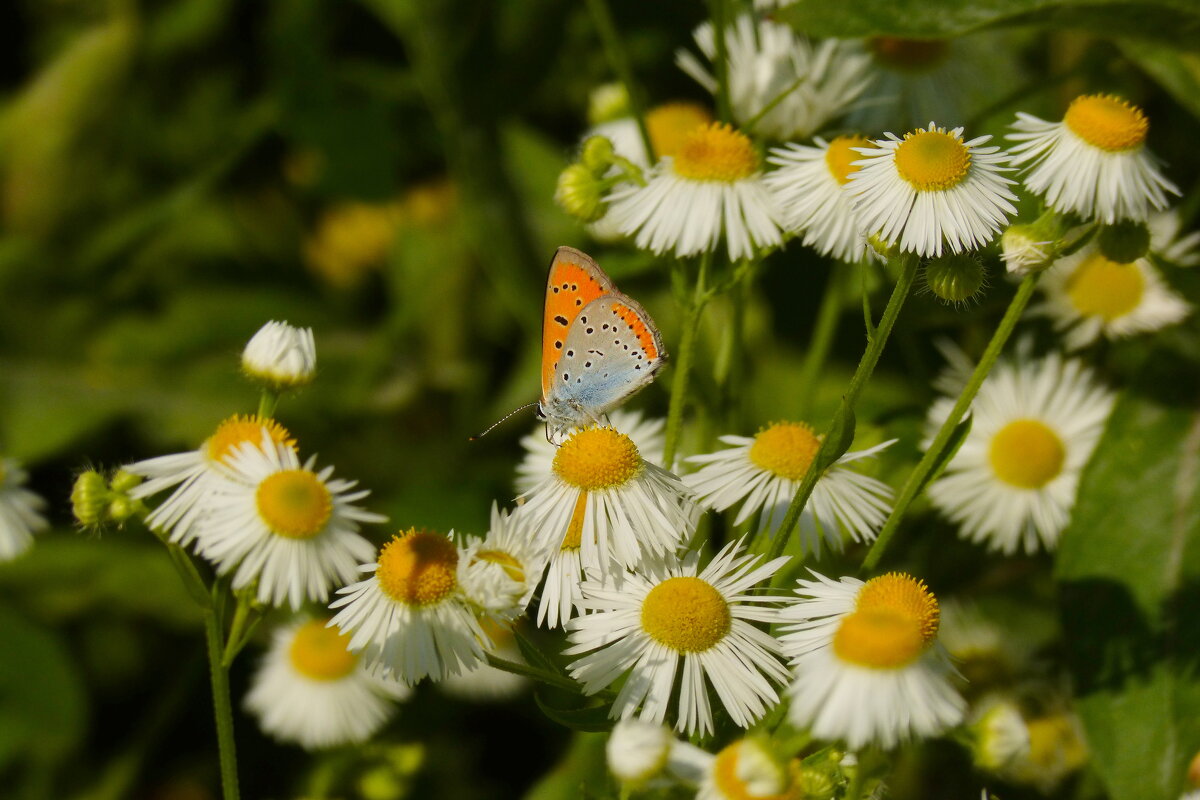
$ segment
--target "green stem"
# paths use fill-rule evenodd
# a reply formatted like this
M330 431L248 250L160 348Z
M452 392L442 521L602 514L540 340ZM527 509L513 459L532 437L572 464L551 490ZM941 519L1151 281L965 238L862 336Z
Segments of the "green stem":
M577 693L581 691L581 686L570 678L496 656L489 653L485 655L489 666L513 674L527 677L540 682Z
M261 393L257 413L260 418L268 419L272 417L278 404L279 397L279 393L266 388L264 388Z
M710 254L706 253L701 259L696 283L690 303L686 311L680 347L676 361L671 391L665 435L663 465L666 470L671 470L678 447L687 392L696 340L703 309L707 302L708 295L706 285Z
M214 583L212 608L204 610L209 667L218 744L221 778L224 800L238 800L239 792L233 722L227 668L223 663L223 613L226 581L220 580Z
M709 0L712 21L715 47L714 69L717 85L716 100L718 119L723 122L732 122L732 109L730 99L728 76L728 57L725 31L728 21L726 0Z
M237 605L227 638L226 636L223 658L223 666L228 669L232 664L238 654L248 641L261 618L254 606L254 585L236 593Z
M901 273L880 321L868 338L868 345L848 386L838 410L824 435L821 448L800 485L772 542L768 559L775 559L783 552L786 542L797 522L804 507L822 472L828 456L827 449L839 446L832 435L838 428L853 419L853 408L861 391L872 374L916 277L921 259L914 254L901 255Z
M640 87L635 81L632 65L616 27L609 8L605 0L588 0L588 6L610 65L616 75L625 88L631 113L635 121L646 152L649 163L654 164L657 156L646 124L644 108L640 92Z
M806 74L798 78L790 85L785 89L774 97L766 104L749 120L742 127L743 132L749 134L761 120L791 94L803 84L809 80L810 75Z
M895 533L902 518L917 495L924 487L930 474L959 423L971 404L984 380L992 368L1033 293L1039 274L1034 272L1024 278L962 393L923 456L911 473L897 498L893 508L880 533L863 562L862 569L868 572L876 567Z
M840 314L842 301L841 295L842 269L849 266L835 263L828 279L813 330L812 338L801 369L800 392L797 402L797 417L803 421L810 412L819 374L829 353Z

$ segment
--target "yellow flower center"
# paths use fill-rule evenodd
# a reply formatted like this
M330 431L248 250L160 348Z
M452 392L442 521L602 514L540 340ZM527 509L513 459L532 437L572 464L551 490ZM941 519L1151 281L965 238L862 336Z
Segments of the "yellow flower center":
M793 759L785 773L781 767L777 776L769 776L766 769L753 771L765 773L753 775L754 786L750 785L743 773L740 760L744 740L738 740L722 749L716 756L713 763L713 779L721 797L731 800L800 800L805 795L797 780L800 773L800 764L798 760ZM772 783L777 787L786 781L791 785L781 792L772 792L766 785Z
M294 449L295 441L284 427L274 420L253 415L234 415L220 423L215 432L207 440L205 446L207 457L213 461L228 463L226 459L242 444L248 442L258 446L262 443L264 428L271 441Z
M557 450L553 463L553 471L568 484L587 491L615 488L624 485L636 476L642 469L642 461L637 448L629 437L609 427L586 429L575 434Z
M886 66L900 71L919 72L927 71L939 65L944 61L948 51L948 43L942 40L915 39L887 36L880 36L869 39L868 45L876 60Z
M1135 149L1142 145L1148 132L1148 120L1140 108L1112 95L1083 95L1073 100L1064 117L1064 123L1070 130L1089 144L1106 151L1117 152Z
M376 577L383 592L391 598L407 605L424 606L436 604L447 598L457 587L456 571L458 560L458 551L450 539L434 532L411 529L393 537L382 549L379 556Z
M837 656L845 661L867 667L882 669L902 668L916 660L936 636L939 625L939 607L936 599L923 582L903 573L889 573L869 581L859 590L854 611L843 618L834 638L833 647Z
M643 602L641 616L642 629L653 639L677 652L686 653L703 652L718 643L731 629L731 614L726 600L712 585L697 577L673 577L663 581L650 590Z
M699 104L687 102L672 102L655 107L646 113L646 124L656 156L677 156L688 136L696 129L711 122L711 116L707 110Z
M779 422L758 433L749 452L749 458L755 465L780 477L794 481L802 481L813 461L821 445L821 439L808 424L794 422Z
M319 619L306 622L296 631L289 649L289 656L293 669L308 678L321 681L337 680L344 677L353 671L358 661L358 655L347 650L350 638L334 628L326 627L326 620Z
M332 495L323 482L312 471L300 469L279 471L270 475L259 484L255 496L258 513L273 533L292 539L310 539L323 531L332 513Z
M1136 309L1141 301L1145 286L1143 276L1135 263L1121 264L1110 260L1100 253L1095 251L1078 265L1065 284L1066 293L1071 303L1080 314L1086 316L1099 316L1106 321L1110 322Z
M971 164L971 154L960 138L941 129L908 132L895 151L895 164L900 177L918 191L933 191L950 189L967 177Z
M699 181L734 182L750 177L758 170L758 157L750 139L727 124L714 122L694 130L685 138L674 157L673 167L676 174L687 179Z
M525 573L523 565L513 556L509 553L501 550L488 549L476 551L476 560L497 564L511 580L521 583L525 581Z
M1011 485L1025 489L1039 489L1060 474L1066 455L1064 446L1058 435L1041 421L1034 419L1019 419L1005 425L992 437L988 453L989 461L997 478Z
M858 171L861 167L853 164L854 161L860 160L865 157L852 148L868 146L869 141L866 137L857 135L847 135L837 137L831 141L826 151L825 158L827 167L834 178L841 185L848 183L852 174Z

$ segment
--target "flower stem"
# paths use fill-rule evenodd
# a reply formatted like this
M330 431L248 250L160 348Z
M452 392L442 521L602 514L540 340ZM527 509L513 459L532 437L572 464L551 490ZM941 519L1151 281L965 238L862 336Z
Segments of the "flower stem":
M635 81L631 63L618 32L606 0L588 0L588 6L610 65L619 80L625 87L630 111L635 121L646 152L649 163L653 164L657 158L645 119L645 113L640 92L640 87Z
M218 744L222 787L224 800L238 800L239 792L233 722L227 668L223 663L224 656L223 637L223 615L226 593L226 581L220 579L213 584L212 605L204 611L210 676Z
M899 255L901 273L880 321L868 336L868 344L843 397L841 403L822 440L821 447L801 483L772 542L768 560L780 556L796 523L823 470L844 453L853 437L853 409L859 395L873 372L916 277L920 261L916 254Z
M665 435L663 466L668 470L672 469L679 442L681 427L696 339L703 309L707 303L708 295L706 285L710 254L706 253L701 259L693 294L684 316L684 326L672 384Z
M264 388L261 393L257 413L258 417L266 419L272 417L278 404L279 396L277 392Z
M489 653L485 655L489 666L513 674L530 678L537 681L578 693L582 688L579 684L567 677L499 657Z
M879 535L864 559L862 569L868 571L875 568L893 536L903 516L919 492L923 489L935 466L941 460L943 452L986 377L992 368L1032 295L1040 273L1033 273L1025 277L964 389L930 445L906 481Z
M831 347L840 313L842 300L841 291L843 264L835 263L828 279L813 330L812 338L801 369L800 394L797 400L797 417L803 421L810 412L819 375Z

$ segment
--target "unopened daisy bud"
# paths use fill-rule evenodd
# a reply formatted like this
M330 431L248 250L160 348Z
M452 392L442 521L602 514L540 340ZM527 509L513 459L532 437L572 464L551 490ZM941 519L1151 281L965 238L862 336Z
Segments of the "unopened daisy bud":
M629 96L625 87L622 83L614 82L601 85L592 90L589 95L589 105L587 115L589 125L595 126L630 115Z
M992 697L982 702L968 728L971 738L971 751L976 766L989 771L997 772L1006 768L1017 760L1028 756L1030 745L1030 734L1020 710L1012 701L999 697Z
M836 777L827 770L805 765L798 770L796 777L796 782L800 791L800 796L806 800L832 800L836 793L838 781Z
M249 377L274 389L279 390L307 385L314 377L316 365L316 352L313 334L311 328L295 328L284 322L271 321L262 327L248 342L242 354L242 368Z
M612 142L604 136L591 136L583 142L580 155L580 161L593 175L600 176L606 171L612 163L615 154Z
M1049 267L1054 261L1053 240L1040 239L1039 232L1033 224L1021 224L1010 226L1001 236L1001 256L1009 273L1022 275L1042 271Z
M124 493L129 491L142 483L143 479L141 476L120 468L113 476L110 482L111 489L115 492Z
M79 523L87 528L97 526L107 520L106 513L111 494L103 475L95 470L88 470L78 477L72 489L71 498L74 516Z
M1143 221L1126 220L1110 225L1106 225L1101 228L1097 237L1097 242L1100 252L1111 261L1120 264L1129 264L1146 255L1150 248L1150 231Z
M925 267L925 282L930 291L939 298L953 304L959 304L977 297L985 285L986 277L982 262L974 254L964 253L955 253L930 260Z
M568 166L559 176L554 198L559 206L574 217L586 222L593 222L601 218L607 211L607 205L602 199L602 181L584 163L577 163Z
M140 501L134 500L123 494L116 494L112 496L107 508L108 519L118 523L122 523L138 512L143 506Z
M616 724L606 745L606 756L609 769L618 780L632 788L642 786L664 772L674 738L669 730L663 725L635 719L625 719Z

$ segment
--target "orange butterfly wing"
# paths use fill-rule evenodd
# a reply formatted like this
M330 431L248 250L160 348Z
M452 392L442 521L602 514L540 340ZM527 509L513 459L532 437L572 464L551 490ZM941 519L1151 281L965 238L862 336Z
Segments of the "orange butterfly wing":
M546 399L553 381L555 371L570 324L587 304L598 297L616 292L614 284L591 257L574 248L563 246L556 251L549 270L546 291L543 329L542 378L542 399Z

